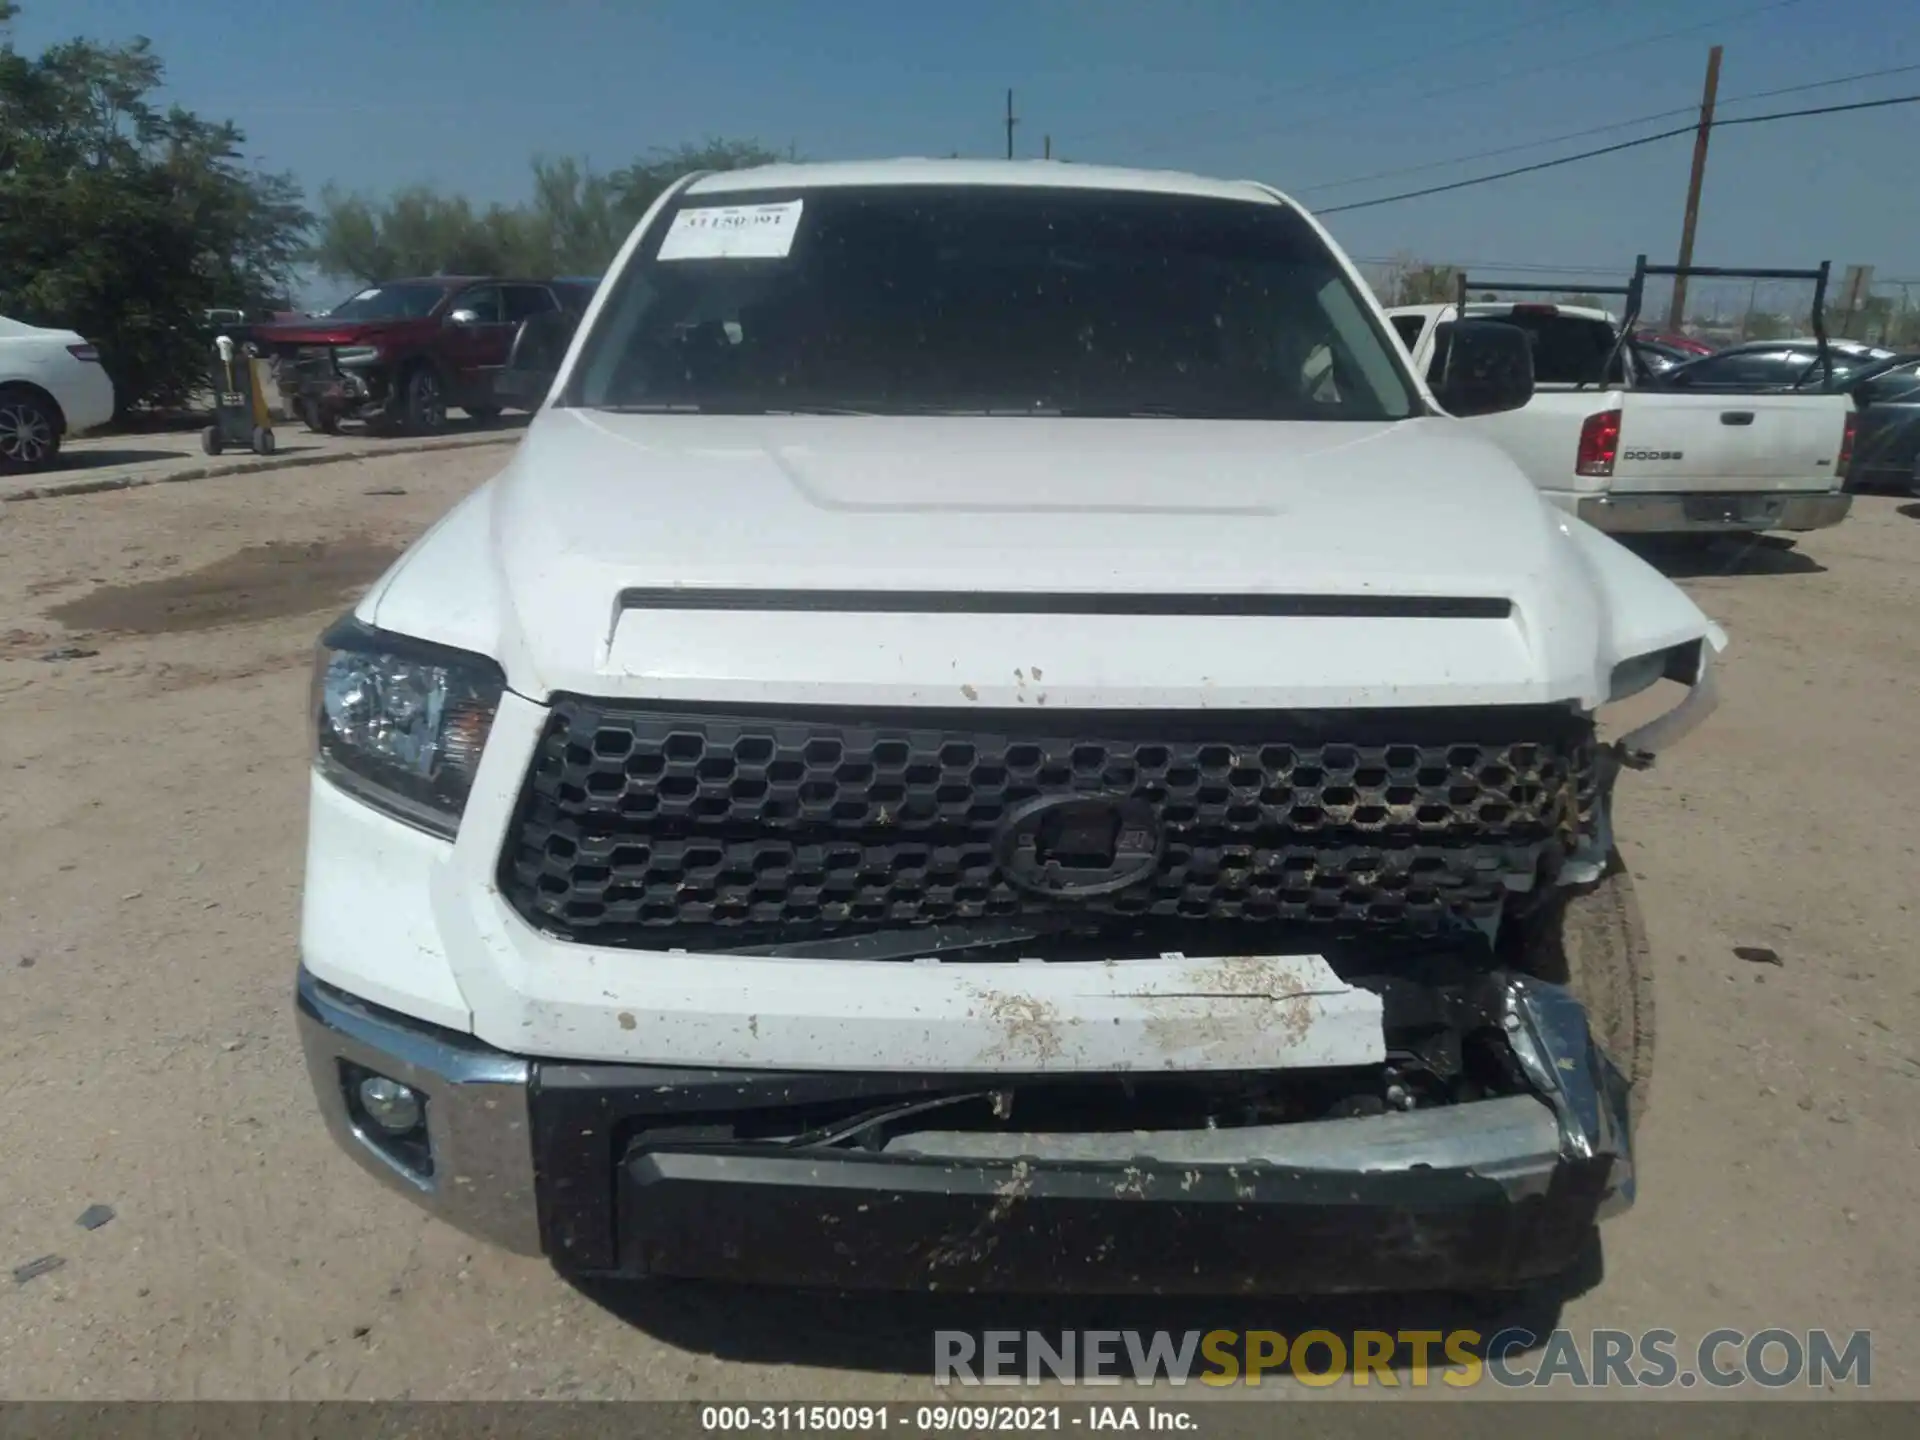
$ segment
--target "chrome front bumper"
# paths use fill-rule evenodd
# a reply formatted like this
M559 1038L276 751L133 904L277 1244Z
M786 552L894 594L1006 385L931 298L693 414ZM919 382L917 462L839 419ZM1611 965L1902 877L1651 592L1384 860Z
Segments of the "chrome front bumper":
M528 1109L530 1066L526 1060L494 1050L471 1038L374 1007L318 981L302 966L297 980L296 1015L309 1072L323 1118L337 1142L371 1174L462 1230L519 1253L541 1254ZM426 1120L432 1163L429 1175L398 1162L350 1110L342 1065L362 1067L401 1082L427 1097Z
M1728 534L1818 530L1839 524L1849 514L1854 498L1846 493L1755 493L1701 494L1615 493L1578 497L1574 505L1578 518L1610 534Z
M706 1276L787 1283L916 1288L934 1279L943 1288L1193 1288L1206 1264L1239 1266L1227 1281L1308 1292L1516 1284L1569 1264L1595 1222L1632 1204L1634 1181L1626 1086L1589 1036L1583 1010L1563 987L1512 977L1502 1024L1536 1093L1372 1117L1216 1130L1072 1134L918 1130L871 1149L689 1141L668 1135L676 1122L811 1092L817 1099L854 1098L882 1087L952 1085L958 1077L721 1072L528 1060L368 1005L302 971L297 984L298 1023L319 1105L336 1140L373 1176L460 1228L518 1253L546 1254L568 1271ZM429 1174L395 1160L347 1099L355 1066L401 1082L426 1098ZM1107 1254L1122 1257L1118 1281L1083 1262ZM981 1247L981 1226L1027 1231ZM1018 1193L1026 1220L1009 1227L1007 1195ZM956 1272L968 1258L984 1267L976 1277ZM630 1140L653 1127L663 1139Z

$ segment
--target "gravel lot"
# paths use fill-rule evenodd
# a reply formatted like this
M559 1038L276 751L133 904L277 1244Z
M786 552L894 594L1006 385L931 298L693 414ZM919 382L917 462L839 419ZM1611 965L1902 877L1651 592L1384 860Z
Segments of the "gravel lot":
M506 458L496 448L406 456L0 506L0 1155L0 1260L6 1269L52 1254L66 1263L23 1283L0 1278L0 1395L19 1398L444 1397L922 1397L935 1325L1265 1326L1297 1330L1308 1319L1402 1327L1431 1320L1430 1301L1352 1310L1278 1305L970 1302L956 1297L837 1301L676 1286L585 1296L536 1263L480 1248L377 1187L334 1150L313 1112L289 1014L305 781L304 692L313 637L404 543ZM1913 700L1920 656L1920 504L1867 498L1846 526L1801 542L1730 550L1676 572L1732 635L1721 713L1655 772L1625 780L1620 826L1659 956L1660 1064L1641 1148L1641 1205L1607 1231L1605 1275L1563 1314L1574 1327L1872 1328L1876 1394L1920 1399L1920 1250L1912 1241L1912 1202L1920 1184L1920 972L1913 967L1920 752ZM116 1214L92 1231L75 1222L94 1203ZM1738 958L1734 947L1769 947L1778 965Z

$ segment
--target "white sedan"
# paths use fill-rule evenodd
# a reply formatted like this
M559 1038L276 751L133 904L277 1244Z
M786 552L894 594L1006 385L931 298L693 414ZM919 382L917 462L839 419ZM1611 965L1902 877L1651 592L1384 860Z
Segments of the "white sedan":
M100 363L96 349L75 331L35 327L0 316L0 474L24 473L52 466L63 439L103 426L112 419L116 403L113 384Z

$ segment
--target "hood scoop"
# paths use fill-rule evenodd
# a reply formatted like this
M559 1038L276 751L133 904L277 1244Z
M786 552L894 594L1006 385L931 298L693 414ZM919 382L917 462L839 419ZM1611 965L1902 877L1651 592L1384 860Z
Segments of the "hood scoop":
M623 590L619 610L849 614L1307 618L1510 619L1513 602L1500 597L1292 594L1005 592L798 589L767 590L673 587Z

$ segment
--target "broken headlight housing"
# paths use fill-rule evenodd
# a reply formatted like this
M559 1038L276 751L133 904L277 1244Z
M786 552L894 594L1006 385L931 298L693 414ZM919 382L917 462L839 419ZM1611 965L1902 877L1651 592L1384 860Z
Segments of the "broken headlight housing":
M446 839L455 837L504 686L501 667L485 657L379 631L347 615L323 635L316 654L310 702L317 768L335 785L394 818Z
M1702 641L1692 641L1681 645L1646 653L1623 661L1613 667L1609 688L1609 703L1621 701L1645 691L1662 679L1671 679L1687 685L1695 684L1702 671Z

